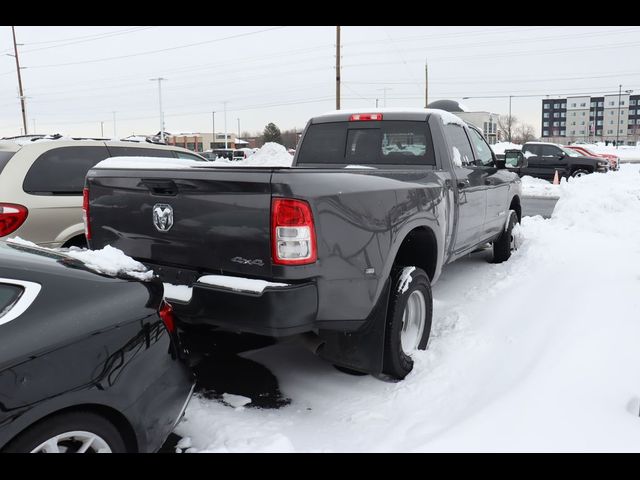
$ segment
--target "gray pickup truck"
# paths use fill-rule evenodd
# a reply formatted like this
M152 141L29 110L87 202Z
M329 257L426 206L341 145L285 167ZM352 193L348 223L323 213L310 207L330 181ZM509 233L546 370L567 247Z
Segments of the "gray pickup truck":
M141 168L122 159L107 160L88 172L84 203L90 247L95 249L110 245L147 264L166 282L193 287L190 301L172 302L183 329L198 325L278 337L300 335L313 344L315 352L343 369L403 378L413 369L412 352L426 348L431 329L432 287L445 265L491 242L496 263L507 260L515 246L512 230L521 217L521 183L495 156L480 132L448 112L437 110L384 110L375 113L338 111L313 118L307 124L291 168L245 167L218 167L187 162L162 168Z

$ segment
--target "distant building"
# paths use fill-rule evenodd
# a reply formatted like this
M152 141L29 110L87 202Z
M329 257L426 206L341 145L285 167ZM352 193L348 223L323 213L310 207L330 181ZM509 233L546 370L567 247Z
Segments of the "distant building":
M600 141L615 143L617 138L620 144L635 145L640 137L640 95L631 95L627 93L613 94L599 97L583 96L577 96L542 100L542 139L558 143L569 143L579 141Z
M473 125L481 130L489 143L493 145L499 140L497 137L497 124L499 116L498 114L485 111L478 111L474 112L468 111L461 105L457 102L452 100L440 100L429 103L427 108L441 109L453 113L458 116L466 122Z
M209 133L184 132L180 133L172 132L165 132L165 142L170 145L180 146L196 152L202 152L208 150L219 148L225 148L225 133L216 133L214 143L213 134ZM226 147L232 149L247 147L250 143L239 138L233 133L227 134L227 143Z

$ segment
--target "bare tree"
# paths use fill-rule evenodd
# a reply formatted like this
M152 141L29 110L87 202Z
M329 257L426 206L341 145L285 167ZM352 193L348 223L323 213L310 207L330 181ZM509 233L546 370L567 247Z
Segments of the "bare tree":
M517 125L518 121L517 117L512 115L499 115L497 122L498 136L501 141L513 141L513 136L515 132L515 126Z
M513 138L514 143L522 144L536 139L535 128L529 124L523 123L514 127Z

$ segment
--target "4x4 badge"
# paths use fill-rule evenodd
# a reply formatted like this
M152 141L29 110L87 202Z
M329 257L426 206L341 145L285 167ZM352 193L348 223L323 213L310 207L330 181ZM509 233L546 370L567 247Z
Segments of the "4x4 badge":
M232 262L241 264L246 265L264 266L264 262L263 261L259 259L253 259L255 260L246 259L238 256L231 259Z
M156 229L161 232L167 232L172 228L174 221L173 209L170 205L166 204L156 204L153 208L153 223Z

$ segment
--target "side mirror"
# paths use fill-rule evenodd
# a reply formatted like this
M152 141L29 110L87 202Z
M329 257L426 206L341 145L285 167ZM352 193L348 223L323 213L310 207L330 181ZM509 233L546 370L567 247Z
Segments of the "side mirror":
M561 160L565 158L566 156L566 154L565 153L562 153L558 154L558 160Z
M528 162L526 158L520 150L506 150L505 153L505 159L506 167L511 169L524 168L528 167Z

